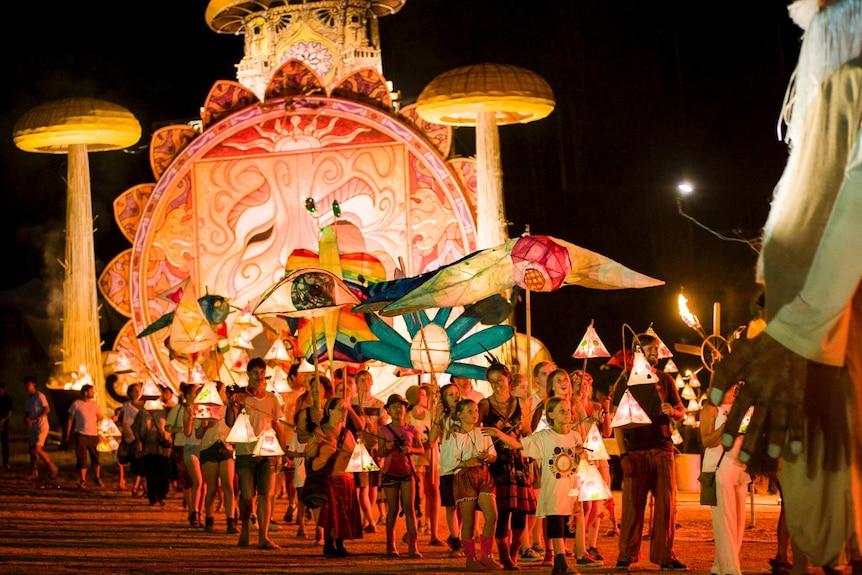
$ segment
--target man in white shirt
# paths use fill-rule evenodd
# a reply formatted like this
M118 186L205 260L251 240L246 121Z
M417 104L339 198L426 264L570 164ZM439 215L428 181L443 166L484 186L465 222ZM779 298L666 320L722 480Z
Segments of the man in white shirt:
M92 385L86 384L81 389L82 398L74 401L68 411L69 416L65 432L65 441L74 440L75 444L76 466L80 473L79 488L86 488L88 462L93 471L94 484L98 486L102 485L100 474L101 469L97 447L99 442L98 431L98 424L102 417L98 403L94 401L95 391Z

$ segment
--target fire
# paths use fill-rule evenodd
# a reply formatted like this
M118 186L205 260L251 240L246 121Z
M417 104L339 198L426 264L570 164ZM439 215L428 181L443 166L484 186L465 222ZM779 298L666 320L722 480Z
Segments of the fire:
M699 331L701 326L698 317L689 311L687 304L687 299L681 292L678 297L678 304L680 316L685 324L689 327Z

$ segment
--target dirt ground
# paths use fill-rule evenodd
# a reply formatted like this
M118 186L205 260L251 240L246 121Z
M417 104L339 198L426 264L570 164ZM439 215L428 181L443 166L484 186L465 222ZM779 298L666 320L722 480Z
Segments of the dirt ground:
M465 560L449 558L447 548L427 546L428 535L419 538L423 559L391 558L384 557L385 537L381 530L360 540L345 542L352 555L343 559L323 558L321 549L313 541L295 538L297 526L282 523L287 502L278 499L275 516L282 529L270 535L283 548L271 551L236 547L237 535L225 535L223 516L217 518L215 534L189 527L180 496L172 492L165 507L150 507L145 499L132 498L129 491L118 491L116 468L110 464L110 454L103 454L105 486L78 490L73 452L60 452L55 445L48 448L62 470L58 488L46 488L28 477L29 465L24 438L13 441L13 471L0 471L0 573L35 575L50 574L171 574L175 573L250 574L284 573L315 574L405 574L462 573ZM714 551L708 508L698 505L696 493L681 493L677 511L676 554L695 574L709 575ZM760 483L753 507L748 509L748 526L741 554L744 574L769 573L768 560L776 551L776 527L779 508L777 496L768 494ZM616 573L617 538L602 535L598 545L606 566L580 570L584 573ZM550 567L523 563L522 573L550 573ZM644 560L632 566L634 571L658 571L659 567ZM645 541L641 556L647 557L649 541ZM399 524L398 537L404 532L403 519ZM611 526L606 520L603 531ZM614 495L619 505L620 493Z

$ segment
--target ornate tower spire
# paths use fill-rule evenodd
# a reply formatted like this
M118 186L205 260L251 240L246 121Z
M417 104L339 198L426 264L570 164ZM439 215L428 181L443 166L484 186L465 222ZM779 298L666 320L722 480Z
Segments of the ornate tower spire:
M378 34L378 17L398 12L407 0L210 0L205 15L209 27L217 33L245 35L244 56L237 66L237 81L251 90L262 100L271 75L281 64L290 59L300 60L315 71L323 81L325 87L328 91L343 78L360 69L373 68L382 74L381 53Z

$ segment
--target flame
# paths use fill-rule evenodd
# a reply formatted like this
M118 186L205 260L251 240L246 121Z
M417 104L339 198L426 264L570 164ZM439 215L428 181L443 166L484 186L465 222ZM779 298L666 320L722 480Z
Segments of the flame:
M678 304L680 316L685 324L689 327L698 330L700 327L700 322L696 315L690 312L687 305L687 299L681 292L678 297Z

